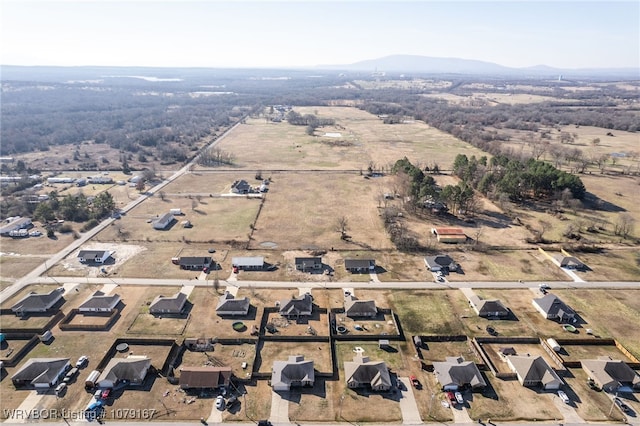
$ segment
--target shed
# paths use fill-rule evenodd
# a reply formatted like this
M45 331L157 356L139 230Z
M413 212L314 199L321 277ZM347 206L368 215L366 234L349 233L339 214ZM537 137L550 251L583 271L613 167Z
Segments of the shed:
M553 349L555 352L559 352L561 349L561 347L556 340L552 338L548 338L546 341L549 347Z
M98 379L101 373L97 370L93 370L88 376L86 380L85 381L85 388L87 389L91 389L95 387Z

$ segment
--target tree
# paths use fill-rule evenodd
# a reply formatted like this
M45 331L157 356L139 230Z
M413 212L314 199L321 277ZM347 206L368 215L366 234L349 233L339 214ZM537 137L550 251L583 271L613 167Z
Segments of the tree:
M136 183L136 187L135 185L136 190L140 192L144 191L145 187L145 183L144 179L140 178Z
M158 193L162 201L165 201L166 199L166 193L163 191L159 191Z
M53 210L48 202L45 202L38 204L33 215L34 219L42 223L46 223L55 219L55 215Z
M347 234L348 230L348 219L344 216L342 216L337 219L336 227L337 231L341 233L341 239L346 239Z
M625 239L633 232L635 224L635 219L628 213L621 213L618 217L614 225L614 234L620 236Z
M593 146L597 146L599 145L601 141L600 138L594 138L591 142L591 143Z

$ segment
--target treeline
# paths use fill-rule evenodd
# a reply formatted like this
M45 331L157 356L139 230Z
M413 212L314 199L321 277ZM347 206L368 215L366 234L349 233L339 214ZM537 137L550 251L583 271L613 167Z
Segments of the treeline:
M97 225L100 220L112 214L115 209L115 203L113 198L109 192L105 191L90 199L83 194L71 195L67 195L60 198L56 192L51 193L48 200L38 204L33 214L34 219L43 223L48 223L60 219L76 222L87 222L83 228L84 231L92 228Z
M334 119L319 118L313 114L308 114L302 115L294 110L290 110L286 115L286 119L289 124L303 126L307 126L306 133L312 136L316 128L324 126L330 126L336 124Z
M452 172L464 182L485 195L503 193L509 196L513 201L521 201L525 199L549 199L553 196L566 190L570 191L573 198L578 199L583 199L586 191L584 184L579 177L557 169L551 164L533 159L525 161L516 160L503 155L494 156L489 160L484 156L478 159L474 156L470 158L463 154L458 154L455 159Z

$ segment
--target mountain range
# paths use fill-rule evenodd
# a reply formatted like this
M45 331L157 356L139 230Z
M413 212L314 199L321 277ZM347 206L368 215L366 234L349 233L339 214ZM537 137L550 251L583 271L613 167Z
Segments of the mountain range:
M598 76L602 75L640 78L640 68L590 68L568 69L556 68L544 65L520 68L509 67L485 61L456 58L448 58L411 55L391 55L375 59L366 60L344 65L321 65L317 68L350 71L357 71L407 73L461 74L468 74L522 76L564 75L583 76Z

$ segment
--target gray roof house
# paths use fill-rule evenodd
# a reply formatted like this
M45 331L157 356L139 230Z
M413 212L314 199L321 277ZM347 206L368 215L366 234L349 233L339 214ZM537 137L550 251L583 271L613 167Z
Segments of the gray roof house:
M375 317L377 314L377 308L374 300L358 300L354 295L349 295L344 297L344 305L345 313L347 317Z
M255 256L251 257L232 257L232 265L237 267L242 270L260 270L264 268L264 257L260 256Z
M12 381L15 387L34 387L37 389L47 389L55 386L59 380L70 367L70 362L69 358L31 358L11 377Z
M22 229L28 229L32 227L32 222L30 218L24 218L20 217L11 221L7 224L1 227L0 228L0 235L7 236L5 235L10 235L11 232Z
M585 270L587 269L586 265L579 260L575 257L571 256L566 256L562 254L557 254L553 256L560 266L564 268L570 269L581 270Z
M485 300L475 295L469 298L469 303L479 317L504 317L508 316L510 312L508 308L499 300Z
M457 271L458 265L450 256L441 254L434 256L428 256L424 258L424 262L426 266L429 270L433 272L442 271Z
M274 391L289 391L291 387L313 386L315 381L315 375L314 364L312 360L306 361L302 355L289 356L288 361L275 361L272 368L271 385Z
M322 259L319 257L295 257L295 266L298 271L308 272L316 270L322 270Z
M174 295L170 297L165 296L161 295L157 296L149 306L149 313L154 314L181 314L187 299L186 294L179 292Z
M313 304L313 299L309 293L305 293L305 294L293 299L286 299L279 302L279 311L280 315L290 318L296 318L302 316L309 316L312 314Z
M111 388L124 381L127 381L129 385L140 385L142 384L151 365L151 359L145 356L130 356L126 358L114 358L110 360L97 380L97 386L103 388Z
M454 391L469 386L474 390L486 387L486 383L475 363L471 361L465 361L463 357L447 357L445 362L433 362L434 372L437 380L441 385L443 390L448 391Z
M528 387L541 386L547 390L556 390L561 387L562 381L555 371L549 365L542 356L533 357L529 356L523 356L511 355L507 357L507 362L512 371L516 373L519 382L524 386Z
M220 316L243 316L247 315L250 307L250 302L248 296L241 299L236 299L232 294L227 291L225 291L224 295L220 296L219 301L216 308L216 313Z
M392 386L389 371L384 361L370 361L368 357L359 356L354 356L353 361L344 361L345 380L349 388L369 388L374 391L388 391Z
M80 250L77 256L78 260L82 263L100 263L100 264L104 263L107 259L111 257L114 252L107 250Z
M366 273L373 272L375 269L376 263L375 265L375 260L371 259L345 259L345 269L352 273Z
M250 192L251 188L251 187L246 180L237 180L235 181L234 181L231 187L231 192L233 193L242 194L246 194Z
M224 367L206 366L204 367L183 367L180 369L179 384L181 389L212 389L221 388L229 386L232 373L231 367Z
M561 300L553 294L547 294L541 298L532 299L533 306L547 319L557 319L562 322L575 319L575 311L568 306Z
M181 269L202 271L205 268L211 267L213 261L211 257L207 256L205 257L179 257L178 263Z
M97 291L82 303L77 309L81 312L112 312L121 300L120 296L118 294L110 295L105 295L102 291Z
M615 360L605 356L597 359L581 360L581 364L583 369L594 382L602 389L609 392L616 392L621 391L628 392L632 392L640 390L640 375L624 362L620 360Z
M175 219L174 215L170 212L163 215L152 222L152 225L154 229L159 230L163 230L167 228Z
M61 300L65 290L62 288L57 288L48 293L42 294L31 292L22 298L11 307L11 310L17 315L21 315L25 313L30 313L45 312L50 309Z

